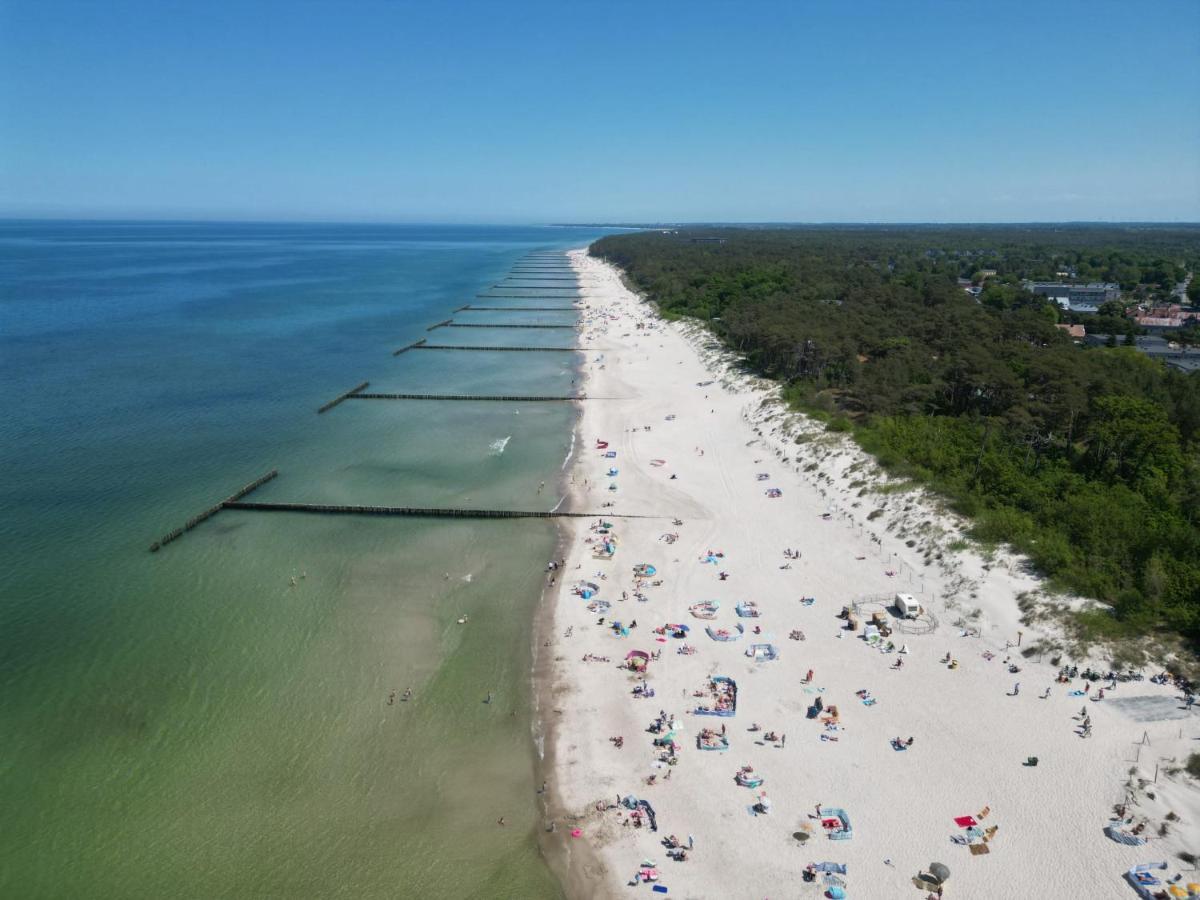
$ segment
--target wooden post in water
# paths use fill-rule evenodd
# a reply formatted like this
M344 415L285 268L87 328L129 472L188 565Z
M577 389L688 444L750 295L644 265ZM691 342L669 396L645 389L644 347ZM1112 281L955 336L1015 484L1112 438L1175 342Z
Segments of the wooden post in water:
M342 394L320 407L317 411L318 414L322 414L333 408L345 400L364 390L370 383L365 381L354 388Z
M197 526L230 504L238 501L265 483L276 477L278 473L277 469L273 469L262 476L241 488L224 500L188 520L182 527L173 530L151 544L149 548L150 552L155 552Z

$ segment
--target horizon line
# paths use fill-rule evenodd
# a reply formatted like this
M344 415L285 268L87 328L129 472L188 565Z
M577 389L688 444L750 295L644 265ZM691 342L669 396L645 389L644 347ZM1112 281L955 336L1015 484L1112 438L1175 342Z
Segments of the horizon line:
M12 215L0 214L0 223L147 224L320 225L482 227L510 228L515 227L544 228L611 228L634 229L748 227L912 227L947 226L954 227L977 226L1171 226L1200 227L1200 219L1087 219L935 220L753 220L623 221L524 221L475 221L375 219L267 218L207 217Z

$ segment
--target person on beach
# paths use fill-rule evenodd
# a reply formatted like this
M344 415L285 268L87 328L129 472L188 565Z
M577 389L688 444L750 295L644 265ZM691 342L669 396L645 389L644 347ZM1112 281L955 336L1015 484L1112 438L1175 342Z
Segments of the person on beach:
M1013 696L1019 695L1020 682L1016 682L1013 687L1011 694Z

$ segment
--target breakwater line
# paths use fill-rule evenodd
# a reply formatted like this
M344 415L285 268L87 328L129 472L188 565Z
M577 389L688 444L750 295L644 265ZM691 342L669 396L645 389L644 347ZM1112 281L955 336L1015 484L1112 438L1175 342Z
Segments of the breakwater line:
M547 300L551 299L568 300L580 299L578 292L571 294L550 295L544 294L512 293L504 293L490 292L488 293L479 293L474 296L478 299L490 299L505 298L535 300Z
M632 518L647 519L668 517L642 514L623 514L607 510L602 512L559 512L562 500L550 511L494 509L439 508L395 506L322 504L298 502L274 502L252 501L242 499L263 484L277 477L278 471L274 469L239 490L226 499L188 520L183 526L168 533L150 545L149 552L156 552L225 509L250 511L406 517L489 519L547 518Z
M422 343L421 345L404 348L396 353L410 349L419 350L468 351L507 352L566 352L589 351L594 348L582 347L550 347L516 346L476 345L431 345Z
M581 326L577 325L524 324L478 323L464 323L447 320L429 327L426 331L431 331L437 328L445 327L468 328L528 329L569 329L576 330Z
M349 391L342 394L318 408L317 413L322 414L363 390L369 385L369 381L365 381Z
M175 540L205 521L230 504L238 501L267 482L275 478L278 474L277 469L273 469L239 489L227 498L188 520L184 525L169 532L151 544L149 548L150 553L157 552L165 545Z
M410 350L417 349L424 345L426 343L426 339L422 338L404 347L400 348L393 352L393 356L398 356Z
M580 308L576 306L560 307L497 307L487 306L465 305L455 310L455 312L469 311L516 312L561 312L576 313Z
M295 512L327 514L444 518L498 519L533 518L631 518L647 519L668 517L640 514L622 514L607 510L600 512L541 511L519 510L399 507L387 506L332 505L307 503L237 501L224 504L226 509L269 512Z
M358 400L415 400L460 401L519 402L580 401L588 399L601 399L577 395L460 395L401 393L376 393L357 393L348 398Z

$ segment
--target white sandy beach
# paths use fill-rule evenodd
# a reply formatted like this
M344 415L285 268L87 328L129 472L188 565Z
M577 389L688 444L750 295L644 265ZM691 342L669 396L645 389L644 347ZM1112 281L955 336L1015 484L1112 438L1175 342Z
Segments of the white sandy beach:
M647 860L671 896L717 898L820 897L828 887L800 878L807 863L839 862L847 897L925 898L912 878L935 861L950 867L946 898L1134 897L1121 875L1133 864L1169 860L1168 877L1180 872L1179 850L1200 851L1200 798L1184 777L1164 771L1199 746L1197 713L1182 711L1178 691L1148 682L1121 683L1098 701L1071 695L1083 682L1056 683L1057 666L1019 656L1009 641L1028 646L1042 635L1020 624L1016 595L1039 586L1013 559L949 550L959 525L919 492L879 493L884 478L846 438L783 411L767 385L733 371L712 340L692 326L664 323L622 285L615 270L579 251L572 255L582 280L587 396L573 471L572 508L652 517L612 518L618 547L612 560L594 559L594 520L576 520L565 569L556 573L553 650L552 749L559 838L595 850L601 865L574 866L568 884L576 896L652 896L650 884L629 885ZM892 633L897 652L882 652L836 617L842 607L871 596L909 592L938 622L931 634ZM1158 764L1158 781L1135 793L1131 826L1145 820L1146 846L1125 846L1104 835L1134 766L1148 780ZM738 683L736 716L696 716L697 692L715 674ZM678 764L665 766L647 728L662 710L677 722ZM630 651L662 652L648 667L649 700L631 696L640 678L617 667ZM657 813L658 831L630 826L616 799L629 795L647 800ZM817 805L845 810L854 836L833 841L815 816ZM610 610L595 613L571 589L580 579L595 583ZM726 727L727 752L698 750L698 731ZM685 862L672 861L659 841L672 834L695 843ZM816 699L839 710L836 730L805 714ZM643 562L658 570L644 588L645 602L634 599L634 566ZM752 643L772 643L781 658L757 663L744 654ZM704 626L733 629L740 623L746 634L728 643L709 639ZM712 622L695 618L688 607L709 599L721 604ZM745 765L765 779L760 789L740 787L733 777ZM653 632L670 621L691 627L684 641ZM739 619L734 605L753 600L762 615ZM987 843L954 822L974 815ZM609 628L613 620L638 623L625 638ZM760 790L770 799L769 814L752 812ZM1092 720L1091 737L1079 736L1081 708ZM912 736L912 747L894 751L890 739ZM784 548L799 549L800 560L785 560ZM987 848L981 854L953 838ZM764 741L771 730L787 740Z

